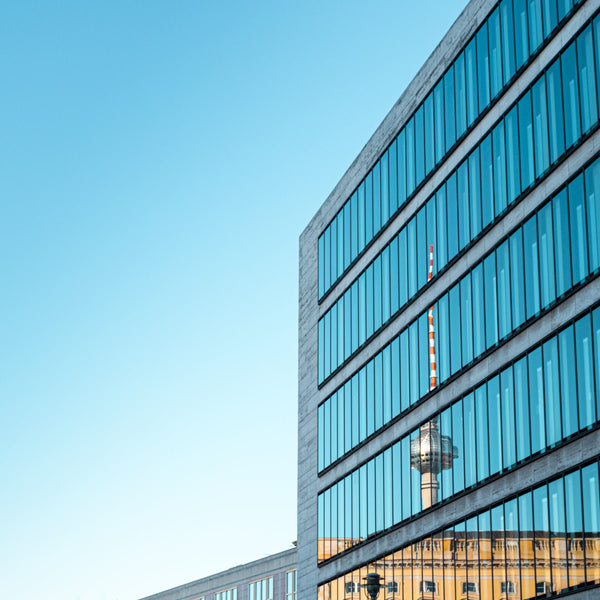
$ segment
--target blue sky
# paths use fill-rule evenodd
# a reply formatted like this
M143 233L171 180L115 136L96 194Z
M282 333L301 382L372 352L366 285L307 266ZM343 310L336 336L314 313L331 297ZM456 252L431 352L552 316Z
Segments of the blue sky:
M16 600L132 600L289 547L296 536L297 286L298 236L463 7L464 1L375 1L139 2L0 2L0 284L0 467L3 483L0 498L0 597Z

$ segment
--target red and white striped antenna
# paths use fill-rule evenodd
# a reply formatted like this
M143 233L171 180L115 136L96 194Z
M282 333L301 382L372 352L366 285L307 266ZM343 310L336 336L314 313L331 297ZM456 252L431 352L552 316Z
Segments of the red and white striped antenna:
M428 313L429 344L430 374L430 390L436 389L437 384L436 356L435 353L435 332L433 320L433 306L431 306ZM428 282L433 278L433 245L430 245L430 256L428 278Z

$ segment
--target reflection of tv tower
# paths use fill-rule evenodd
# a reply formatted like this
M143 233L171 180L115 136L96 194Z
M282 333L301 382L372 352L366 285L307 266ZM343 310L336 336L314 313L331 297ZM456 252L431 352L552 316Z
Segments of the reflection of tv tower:
M422 509L427 509L438 502L438 495L439 483L436 477L440 472L451 468L453 459L458 456L457 448L452 445L452 439L448 436L441 436L437 417L421 426L418 437L411 441L411 467L420 472L421 480ZM429 357L430 369L430 391L437 387L437 378L435 348L435 333L433 321L433 306L429 309L428 318ZM433 278L433 246L430 246L430 256L428 282Z

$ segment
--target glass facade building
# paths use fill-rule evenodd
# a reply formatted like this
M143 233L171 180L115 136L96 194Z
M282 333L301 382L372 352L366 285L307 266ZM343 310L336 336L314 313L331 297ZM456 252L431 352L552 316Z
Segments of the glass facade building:
M380 600L485 598L506 600L600 593L600 41L600 0L472 0L370 141L303 233L300 239L298 600L352 600L364 597L367 572L380 575Z

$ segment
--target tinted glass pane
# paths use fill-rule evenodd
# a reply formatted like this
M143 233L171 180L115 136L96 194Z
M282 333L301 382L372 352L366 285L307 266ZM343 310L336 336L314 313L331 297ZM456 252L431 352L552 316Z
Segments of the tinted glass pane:
M466 86L465 57L463 52L456 60L454 64L455 90L455 103L456 125L456 133L458 139L465 133L467 126L467 107Z
M515 395L518 390L513 380L513 372L512 368L508 368L501 373L500 380L502 415L502 434L504 443L503 448L503 464L504 468L512 466L516 461L516 440L515 435L516 431L515 420Z
M515 396L516 430L517 460L522 460L531 455L529 411L529 376L526 356L515 363L514 368Z
M528 30L527 11L527 4L526 0L514 0L514 16L515 38L516 64L517 70L521 68L529 56Z
M539 452L544 449L546 445L545 436L545 416L542 357L542 352L541 348L537 348L529 354L528 358L529 376L529 390L531 437L531 453Z
M560 389L558 351L558 339L555 337L544 344L543 349L544 378L545 405L546 411L547 445L552 446L562 439L561 424Z
M479 114L478 103L477 72L476 38L473 38L467 46L465 50L466 83L467 85L467 116L468 124L471 125Z
M456 133L454 107L454 70L452 65L444 77L445 118L445 147L447 151L453 146L456 140Z
M434 106L435 128L435 152L436 164L445 156L445 138L444 134L445 130L444 107L444 93L443 80L441 80L434 89Z
M407 196L410 196L414 190L416 185L415 182L415 121L414 116L405 127L406 141L406 188Z
M490 76L490 85L491 97L494 98L500 91L502 87L502 63L501 46L500 23L500 14L498 8L488 17L488 24Z
M528 0L528 10L529 32L530 53L533 54L541 44L543 40L542 19L541 0Z
M484 265L480 264L473 269L471 276L472 283L473 309L473 325L474 347L474 356L479 356L485 351L486 347L484 299L483 266Z
M565 144L563 118L563 106L561 86L560 64L560 60L557 59L546 72L547 93L548 105L549 131L550 153L550 160L553 164L564 152Z
M593 346L591 322L591 317L589 314L579 319L575 324L575 335L577 380L579 407L579 420L580 428L584 428L592 425L596 420L596 414L594 382L593 355Z
M462 349L462 360L464 366L473 360L473 315L472 308L471 279L470 274L468 274L460 281L460 289L461 309L460 313L461 325Z
M476 436L477 443L476 447L477 455L477 475L478 481L482 481L489 476L489 454L488 445L489 441L488 430L487 405L487 388L485 384L478 388L475 392Z
M583 132L587 132L598 120L597 94L594 59L594 51L592 29L591 24L577 39L577 45L579 76L581 107L581 119Z
M417 251L416 228L416 219L411 219L407 226L407 248L408 252L407 256L408 268L408 297L412 298L417 290Z
M535 146L535 176L540 177L548 168L550 163L549 152L548 121L545 79L543 76L534 86L532 91L533 122Z
M507 206L507 192L506 169L506 156L504 126L504 122L500 122L494 129L492 134L494 172L494 208L496 216L500 215Z
M437 258L437 271L441 270L446 264L448 260L447 253L447 226L446 187L442 186L436 194L436 201L437 225L436 229L437 233L437 241L435 250Z
M401 389L401 410L404 411L410 406L410 380L409 357L409 353L408 330L406 329L400 334L400 353Z
M578 140L580 133L579 89L578 84L576 56L576 47L574 42L561 54L561 59L563 91L563 97L565 113L565 141L567 149L571 146Z
M447 220L448 236L447 240L448 244L448 261L452 260L458 251L458 230L458 206L456 173L454 173L447 182L446 187L447 209Z
M415 126L415 157L416 185L417 185L423 181L425 174L425 138L424 115L424 109L422 104L417 111L414 118Z
M480 152L478 147L471 154L468 159L469 167L469 202L471 226L470 236L472 240L481 232L482 226L481 191L481 183L482 173L480 163Z
M554 258L553 224L552 215L552 204L549 203L538 212L538 227L539 249L541 300L541 307L547 307L555 298L555 281Z
M448 296L446 293L439 301L437 305L438 311L438 343L439 353L437 359L439 371L439 382L445 381L450 375L450 348L449 327L448 304Z
M511 324L511 298L510 275L509 248L509 243L507 239L496 251L497 267L498 299L498 320L499 338L504 339L512 329Z
M407 262L408 258L407 239L407 232L405 227L401 231L398 237L399 243L399 263L398 261L399 269L399 301L401 307L407 302L408 296L408 281Z
M517 107L515 106L505 118L506 149L507 165L507 181L508 203L512 203L517 197L521 191L519 161L519 146L518 123Z
M573 334L573 327L571 326L559 334L559 350L560 370L561 392L562 414L562 426L563 436L567 437L578 430L577 400L575 365L573 359L575 352Z
M460 297L459 284L456 284L450 291L448 295L449 299L449 312L452 317L449 322L450 328L450 360L451 374L455 373L462 367L461 356L461 341L460 318Z
M489 450L490 476L500 471L502 466L503 447L501 425L489 426ZM489 424L501 424L501 410L499 380L498 375L487 382L488 400L488 420Z
M457 177L458 205L458 224L459 250L463 249L467 246L471 239L470 230L469 191L468 166L468 161L464 161L458 168Z
M399 310L399 275L398 252L398 237L395 237L390 244L390 253L389 251L390 261L390 314L393 315Z
M554 237L555 247L556 289L557 296L562 295L565 291L571 287L571 266L570 253L569 230L569 220L567 196L566 189L562 189L559 193L553 200Z
M569 213L571 240L572 274L573 280L573 284L583 280L588 274L586 221L584 201L583 180L583 175L581 175L568 185L569 203Z
M452 437L453 443L458 449L458 456L454 458L452 467L454 492L455 494L463 490L465 485L464 480L464 467L465 455L463 433L463 421L462 402L457 402L452 407Z
M500 4L500 11L502 38L503 79L505 84L512 78L515 72L514 30L512 0L503 0Z
M491 223L494 215L494 202L493 185L494 181L493 170L492 139L492 135L488 135L482 142L480 146L480 159L481 163L480 167L481 179L481 205L482 209L481 218L482 218L481 227L484 228Z
M424 115L425 137L425 170L427 174L432 170L435 165L435 148L434 125L434 114L433 91L426 99L424 103Z
M427 281L429 266L429 250L426 227L426 206L423 206L417 214L417 283L418 289L421 289Z
M540 307L539 269L538 252L537 219L536 214L523 225L523 239L525 263L527 267L525 270L526 312L526 318L528 319L538 314Z
M478 84L479 111L482 112L488 105L490 101L490 68L488 46L488 40L487 23L484 23L476 34L477 44Z
M398 188L398 207L402 206L405 202L407 197L407 186L406 163L406 135L404 129L399 134L397 140L397 166Z
M510 237L511 282L512 296L512 327L515 328L524 322L525 318L524 284L522 234L520 229Z
M544 37L548 37L553 30L557 25L558 20L557 13L557 7L556 0L542 0L543 17L544 33Z
M484 276L485 298L486 334L486 347L489 348L498 342L497 286L496 277L496 273L495 254L493 253L484 260Z
M533 128L531 106L531 94L527 93L518 103L519 121L520 157L521 175L521 190L528 188L533 182L535 177L534 164L533 133Z
M365 235L366 245L370 242L374 235L373 226L374 203L373 202L373 174L371 171L367 176L365 183L364 181L365 189Z

